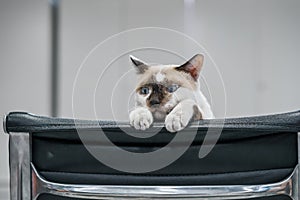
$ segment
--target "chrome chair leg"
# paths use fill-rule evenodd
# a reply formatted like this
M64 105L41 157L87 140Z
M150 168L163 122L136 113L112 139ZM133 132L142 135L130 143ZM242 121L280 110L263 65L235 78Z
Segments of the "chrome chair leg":
M29 133L10 133L9 138L9 149L10 157L9 161L10 165L10 200L31 200L30 169L30 156Z

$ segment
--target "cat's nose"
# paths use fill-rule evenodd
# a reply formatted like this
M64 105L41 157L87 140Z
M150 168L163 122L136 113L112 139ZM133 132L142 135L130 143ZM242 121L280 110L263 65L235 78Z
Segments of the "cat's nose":
M155 105L160 104L160 101L155 99L154 100L150 100L150 104L151 106Z

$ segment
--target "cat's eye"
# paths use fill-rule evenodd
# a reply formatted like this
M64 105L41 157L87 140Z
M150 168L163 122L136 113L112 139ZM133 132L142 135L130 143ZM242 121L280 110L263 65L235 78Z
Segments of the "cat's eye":
M140 93L143 94L148 94L149 92L149 88L147 87L143 87L140 89Z
M175 92L179 87L177 84L173 84L169 86L168 85L167 90L170 94L171 93Z

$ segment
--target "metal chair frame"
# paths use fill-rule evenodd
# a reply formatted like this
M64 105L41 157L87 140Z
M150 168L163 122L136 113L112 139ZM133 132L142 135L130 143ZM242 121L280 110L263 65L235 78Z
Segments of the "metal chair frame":
M298 164L291 175L287 178L279 182L267 184L255 185L222 185L192 186L135 186L113 185L90 185L64 184L51 182L46 180L39 174L31 160L31 133L26 133L9 132L10 176L10 196L11 200L37 200L40 194L47 193L65 197L70 197L86 199L103 199L107 200L122 199L124 200L136 198L141 199L196 199L215 200L224 198L229 199L249 199L257 197L263 197L279 195L285 195L294 200L300 200L299 190L299 184L300 140L300 133L298 133Z

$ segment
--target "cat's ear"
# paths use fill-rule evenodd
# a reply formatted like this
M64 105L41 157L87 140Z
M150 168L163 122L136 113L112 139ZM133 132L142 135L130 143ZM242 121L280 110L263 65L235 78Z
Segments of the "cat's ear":
M201 54L197 54L194 56L188 61L182 65L178 67L174 68L177 70L182 71L188 73L192 76L195 81L199 78L200 72L202 68L204 59L204 56Z
M147 69L148 71L149 66L148 64L137 58L131 55L129 57L132 63L136 69L137 73L140 74L144 73Z

